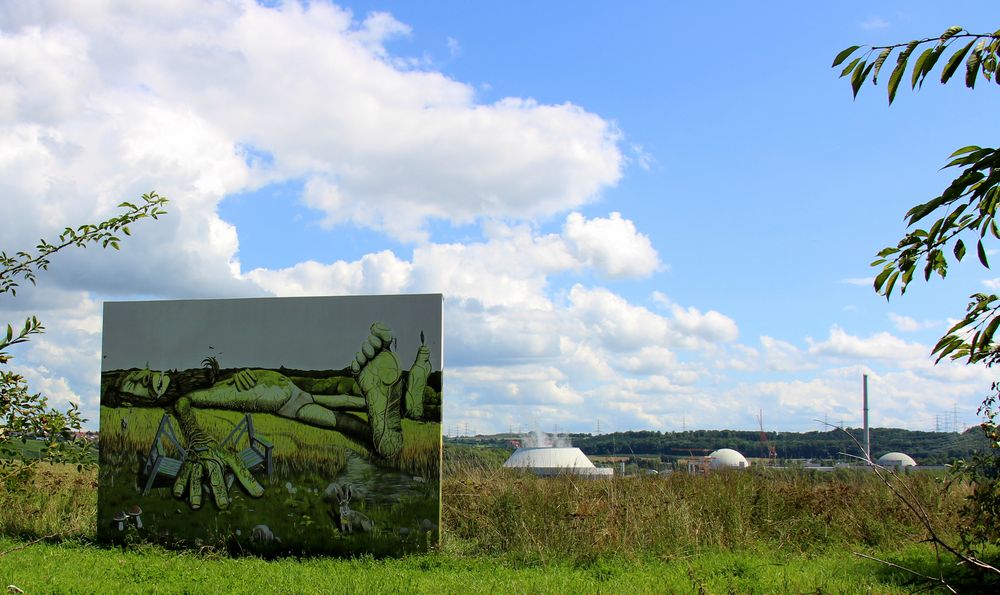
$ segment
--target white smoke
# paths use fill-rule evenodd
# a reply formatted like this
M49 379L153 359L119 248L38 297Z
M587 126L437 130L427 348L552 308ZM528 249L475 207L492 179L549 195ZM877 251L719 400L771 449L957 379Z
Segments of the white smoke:
M566 435L554 434L550 434L535 430L528 434L522 435L521 441L524 447L544 447L567 448L572 446L570 438Z

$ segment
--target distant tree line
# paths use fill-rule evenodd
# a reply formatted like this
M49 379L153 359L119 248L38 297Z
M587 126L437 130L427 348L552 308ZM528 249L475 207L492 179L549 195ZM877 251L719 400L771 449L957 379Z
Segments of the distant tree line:
M738 451L748 458L767 458L770 446L774 448L778 459L842 460L847 458L844 453L857 456L861 454L855 442L841 429L820 432L788 433L766 432L767 443L762 442L759 431L713 430L697 430L682 432L634 431L596 435L586 434L567 434L573 445L582 449L587 455L658 456L664 461L690 457L704 456L717 449L730 448ZM958 459L968 459L973 453L987 451L990 446L978 426L960 434L956 433L916 431L893 428L874 428L870 430L872 454L875 458L889 452L903 452L914 458L919 464L930 465L948 464ZM446 438L446 444L462 444L500 447L512 451L519 436L512 434L456 438ZM859 428L847 428L848 432L863 442L863 430Z
M807 459L828 460L845 459L845 454L860 455L858 446L844 431L836 429L824 432L784 433L768 432L766 445L761 439L760 431L710 430L698 430L683 432L634 431L611 434L573 436L573 444L591 455L626 454L657 454L668 459L704 455L719 448L731 448L750 458L767 458L770 446L774 448L778 459ZM907 453L920 464L945 464L988 448L988 443L977 427L960 434L952 433L914 431L892 428L872 428L870 432L873 458L892 451ZM863 430L859 428L846 429L861 442L863 438Z

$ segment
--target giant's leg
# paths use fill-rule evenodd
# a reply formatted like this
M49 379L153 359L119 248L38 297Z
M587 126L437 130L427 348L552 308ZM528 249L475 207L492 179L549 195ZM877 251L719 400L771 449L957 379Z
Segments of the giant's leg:
M414 419L420 419L423 415L423 393L426 383L431 371L431 367L428 348L423 342L423 333L421 333L421 344L417 352L414 363L407 376L405 402L407 417Z

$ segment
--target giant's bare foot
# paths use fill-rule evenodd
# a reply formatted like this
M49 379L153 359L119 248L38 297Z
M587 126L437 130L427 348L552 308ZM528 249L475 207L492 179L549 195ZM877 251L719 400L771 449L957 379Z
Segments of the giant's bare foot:
M398 454L402 448L402 432L400 400L402 395L401 373L398 359L390 350L393 334L387 325L377 322L372 324L370 334L352 363L352 369L365 400L372 440L378 455L385 457L392 457Z

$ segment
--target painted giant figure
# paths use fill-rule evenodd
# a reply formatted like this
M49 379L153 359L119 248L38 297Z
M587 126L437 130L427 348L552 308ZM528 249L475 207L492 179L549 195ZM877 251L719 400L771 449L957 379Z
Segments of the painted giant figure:
M193 332L208 348L200 366L179 370L149 362L142 367L104 369L101 380L102 416L99 534L112 540L133 533L172 543L217 545L262 551L295 551L392 553L423 549L437 538L439 491L440 432L440 372L433 372L431 353L422 329L410 370L403 370L394 348L398 341L389 325L376 320L356 342L356 354L343 368L323 370L260 366L221 368L227 352L205 343L216 333L245 344L247 332L215 327L209 314L205 329ZM323 331L305 320L289 326L302 336L313 335L312 345L343 343L347 337L314 338ZM295 337L258 336L265 358L286 357L270 344L298 344ZM171 340L170 315L142 336ZM176 345L192 341L190 328L173 340ZM252 303L254 309L278 300L235 300ZM219 305L218 302L187 302L197 313L199 305ZM395 296L438 300L441 296ZM412 333L421 321L406 322ZM204 506L209 497L216 506ZM432 340L440 348L440 335Z

